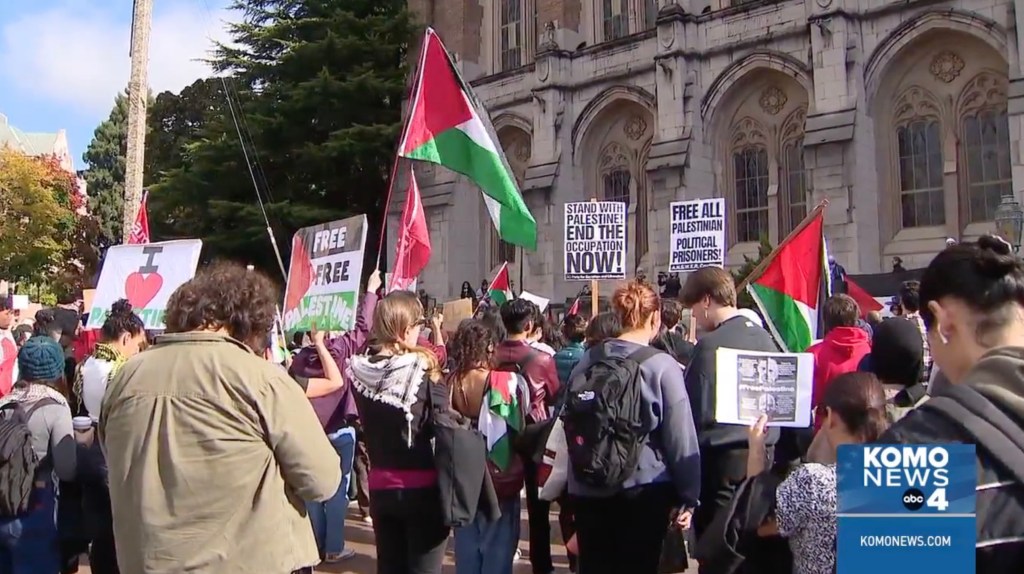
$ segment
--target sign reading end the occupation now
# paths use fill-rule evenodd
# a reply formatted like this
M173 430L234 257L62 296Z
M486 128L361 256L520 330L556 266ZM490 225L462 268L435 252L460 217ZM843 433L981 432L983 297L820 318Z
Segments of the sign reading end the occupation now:
M670 203L671 227L670 272L687 272L710 266L724 267L725 258L725 198L714 198Z
M578 202L565 204L565 236L564 247L565 279L569 281L584 280L624 279L626 274L626 206L624 202L607 201L603 202Z
M975 518L977 472L974 444L901 445L840 445L837 454L838 517L837 546L837 574L905 574L909 572L975 572L976 523Z

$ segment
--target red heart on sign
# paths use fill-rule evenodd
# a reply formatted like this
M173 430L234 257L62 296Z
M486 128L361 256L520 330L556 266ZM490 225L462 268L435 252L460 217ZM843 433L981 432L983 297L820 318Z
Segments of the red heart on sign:
M132 307L136 309L144 309L155 297L159 292L163 284L163 279L161 275L157 273L153 273L144 275L139 272L134 272L129 274L125 281L125 295Z

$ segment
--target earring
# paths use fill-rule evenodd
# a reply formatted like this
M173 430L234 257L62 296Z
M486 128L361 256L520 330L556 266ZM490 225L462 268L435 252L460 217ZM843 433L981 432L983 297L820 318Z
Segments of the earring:
M707 308L706 310L705 308L703 312L704 318L704 319L708 319L709 315Z
M948 338L946 334L940 331L939 333L940 341L941 341L943 345L947 345L949 342Z

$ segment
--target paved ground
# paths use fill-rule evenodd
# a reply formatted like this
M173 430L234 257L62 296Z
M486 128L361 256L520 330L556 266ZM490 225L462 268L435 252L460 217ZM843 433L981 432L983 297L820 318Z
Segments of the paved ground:
M358 511L351 507L346 527L347 546L358 552L354 558L339 564L325 565L316 569L316 573L345 574L375 574L375 550L372 526L360 520ZM552 552L557 574L569 573L566 552L560 537L557 520L557 510L551 514L552 534ZM523 552L523 558L515 564L514 574L531 574L527 553L528 544L525 540L527 533L527 517L525 507L522 512L522 541L519 546ZM451 538L445 562L444 574L455 574L454 559ZM83 574L92 574L88 566L84 566L79 572ZM695 562L689 572L696 572Z

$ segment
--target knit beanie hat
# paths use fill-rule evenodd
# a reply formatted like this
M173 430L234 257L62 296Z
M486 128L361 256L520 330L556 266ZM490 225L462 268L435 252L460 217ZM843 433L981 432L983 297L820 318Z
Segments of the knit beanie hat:
M31 338L23 345L18 354L18 366L21 379L27 381L45 381L59 378L64 374L65 360L64 352L59 344L49 336L36 336Z
M873 329L872 349L867 362L867 370L873 373L884 383L911 386L920 381L924 366L924 351L921 333L914 322L902 318L894 317L885 320Z

